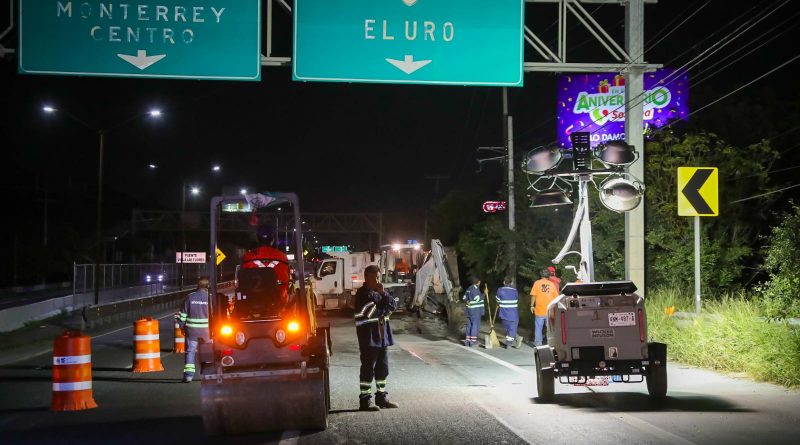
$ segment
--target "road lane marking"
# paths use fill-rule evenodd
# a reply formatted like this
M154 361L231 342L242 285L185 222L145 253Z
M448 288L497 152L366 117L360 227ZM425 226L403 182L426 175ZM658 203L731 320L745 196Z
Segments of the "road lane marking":
M457 345L453 345L459 349L468 351L483 357L496 363L520 374L528 376L534 376L535 378L535 373L524 369L516 365L510 363L503 360L490 355L472 348L462 347Z
M603 411L608 415L613 417L643 432L663 440L668 443L675 445L696 445L695 443L674 434L658 427L648 422L623 412L613 412ZM468 351L483 357L518 373L525 375L533 375L535 378L535 373L526 370L518 366L472 348L464 348L447 342L459 349ZM596 401L589 398L588 402L598 408L604 408L601 404ZM598 393L585 386L584 389L594 394ZM505 423L492 413L493 416L505 425ZM478 402L487 412L491 412ZM516 435L517 431L509 427Z
M480 399L476 398L472 400L476 404L484 411L494 417L498 422L524 442L532 445L534 443L526 439L523 432L515 428L508 423L489 409Z
M132 326L127 326L112 331L101 334L94 336L92 336L92 339L100 338L101 337L115 333L120 332L127 329L131 329L134 327ZM158 318L157 319L157 320L161 320L166 318L169 317L173 317L175 313L171 313Z
M278 445L296 445L298 442L300 431L296 430L285 430L282 434Z
M53 350L51 346L46 349L42 350L17 358L7 362L0 360L0 366L16 363L29 360L40 356L45 354L52 353ZM115 333L128 329L132 329L132 326L127 326L112 331L93 336L90 338L94 339L98 338ZM157 319L160 320L168 317L175 316L171 313Z

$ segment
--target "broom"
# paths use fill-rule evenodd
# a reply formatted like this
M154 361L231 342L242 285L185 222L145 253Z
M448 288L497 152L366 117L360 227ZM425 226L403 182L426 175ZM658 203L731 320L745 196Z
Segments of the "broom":
M489 302L489 298L488 285L484 282L484 293L490 320L490 329L489 334L485 336L485 340L484 344L486 349L491 349L495 347L499 347L500 343L496 334L494 330L494 324L496 317L497 307L495 311L495 315L493 318Z

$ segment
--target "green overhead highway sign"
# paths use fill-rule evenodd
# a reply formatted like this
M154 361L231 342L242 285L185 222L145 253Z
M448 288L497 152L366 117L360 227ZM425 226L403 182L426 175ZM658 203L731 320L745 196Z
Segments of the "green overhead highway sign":
M23 74L38 74L226 80L259 80L261 68L261 0L136 0L132 1L64 0L19 0L19 72Z
M501 86L523 86L523 46L524 0L294 0L294 32L293 79L300 81L323 81Z

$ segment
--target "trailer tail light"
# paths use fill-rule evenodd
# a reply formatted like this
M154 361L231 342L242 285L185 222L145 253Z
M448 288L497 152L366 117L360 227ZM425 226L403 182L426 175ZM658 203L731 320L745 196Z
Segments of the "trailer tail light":
M231 336L233 333L233 329L231 326L227 325L223 325L221 329L220 330L221 335L224 336Z
M299 324L295 321L291 321L288 325L287 327L289 332L297 332L299 329Z
M565 311L561 311L561 334L562 344L566 345L567 341L566 320L566 316Z
M644 342L646 341L645 336L645 332L643 320L643 310L640 308L637 313L638 317L638 321L640 338L640 342Z

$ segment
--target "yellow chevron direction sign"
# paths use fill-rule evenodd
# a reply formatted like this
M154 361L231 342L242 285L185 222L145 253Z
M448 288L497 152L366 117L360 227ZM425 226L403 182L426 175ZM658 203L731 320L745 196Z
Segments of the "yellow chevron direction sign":
M718 169L713 167L678 167L677 184L678 196L677 203L679 216L719 216L718 181Z
M224 253L218 248L216 248L216 265L219 265L226 257Z

